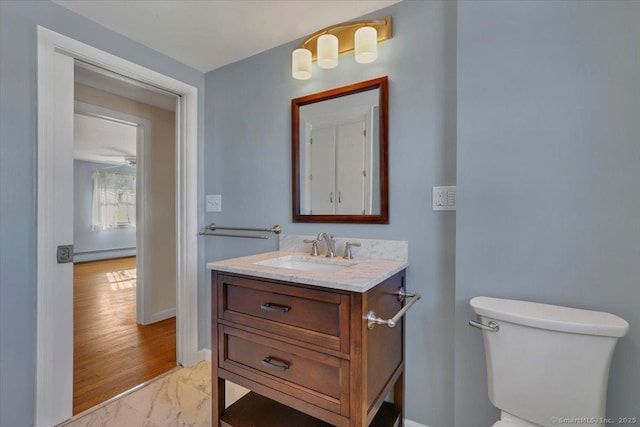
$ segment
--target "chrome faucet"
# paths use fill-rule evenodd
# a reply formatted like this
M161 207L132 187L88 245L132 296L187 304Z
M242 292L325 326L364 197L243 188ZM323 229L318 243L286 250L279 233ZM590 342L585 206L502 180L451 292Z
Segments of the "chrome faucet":
M333 238L333 235L329 235L321 231L315 239L319 242L323 240L326 242L327 248L327 252L326 257L330 257L331 258L336 257L335 250L335 242Z

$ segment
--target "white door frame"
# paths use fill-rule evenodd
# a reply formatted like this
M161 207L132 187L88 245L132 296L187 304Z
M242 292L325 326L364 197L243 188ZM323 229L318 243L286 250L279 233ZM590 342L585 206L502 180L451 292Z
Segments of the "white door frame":
M176 114L176 237L177 245L176 258L177 360L179 364L189 366L198 362L197 300L197 88L133 63L42 27L37 27L38 52L37 58L38 96L38 158L37 225L38 229L37 258L37 304L35 425L44 427L61 423L59 402L66 406L69 400L67 388L56 383L60 368L55 363L56 358L73 358L73 347L65 344L73 333L72 317L57 310L54 288L73 285L56 283L54 272L56 264L56 255L50 252L52 247L70 242L55 242L53 235L55 225L49 212L53 206L51 192L55 185L55 169L54 164L55 146L53 113L56 107L54 91L55 83L53 71L57 52L122 75L172 92L180 96ZM70 327L54 328L52 320L66 315L67 319L62 322ZM61 409L69 419L72 414L72 407Z
M145 269L152 264L148 261L147 241L150 231L145 219L150 209L148 195L148 188L146 164L149 154L149 150L151 143L152 125L151 121L137 116L78 101L74 101L75 113L80 114L113 122L126 124L137 128L136 143L136 278L136 323L145 325L153 323L150 295L152 295L151 285L146 279Z

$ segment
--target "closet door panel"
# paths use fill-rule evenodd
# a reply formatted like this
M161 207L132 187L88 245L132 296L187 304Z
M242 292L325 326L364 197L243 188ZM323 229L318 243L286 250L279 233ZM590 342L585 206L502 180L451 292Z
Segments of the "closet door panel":
M310 169L311 179L310 184L311 214L333 214L335 211L335 126L329 126L327 127L320 127L312 129L310 149L311 155L311 165Z
M356 120L341 124L336 127L336 186L337 196L336 213L343 214L363 214L364 210L365 158L365 121L363 117Z

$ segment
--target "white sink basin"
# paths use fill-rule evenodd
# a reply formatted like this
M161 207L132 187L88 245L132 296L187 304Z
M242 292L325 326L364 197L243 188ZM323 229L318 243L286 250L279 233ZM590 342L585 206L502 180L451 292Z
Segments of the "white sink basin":
M304 271L320 271L327 272L343 270L358 263L354 261L340 260L329 258L315 258L299 256L292 256L290 255L258 262L253 264L258 265L280 268Z

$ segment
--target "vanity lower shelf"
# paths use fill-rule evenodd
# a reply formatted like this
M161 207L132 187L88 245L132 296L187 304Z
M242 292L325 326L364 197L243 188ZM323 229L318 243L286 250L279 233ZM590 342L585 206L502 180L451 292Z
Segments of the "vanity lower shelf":
M251 391L225 410L225 414L220 419L220 427L332 427L330 424L279 403ZM400 418L400 413L390 402L384 402L369 427L396 427L401 425Z

